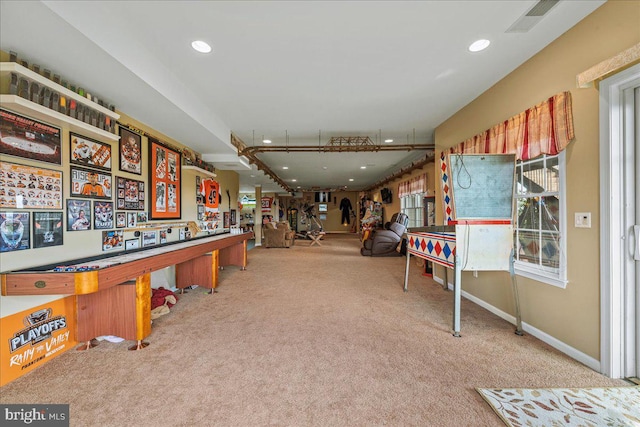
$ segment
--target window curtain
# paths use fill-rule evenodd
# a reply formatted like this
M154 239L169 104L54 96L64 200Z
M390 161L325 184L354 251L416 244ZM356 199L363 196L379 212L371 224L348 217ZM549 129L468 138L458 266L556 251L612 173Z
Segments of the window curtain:
M399 183L398 188L398 197L404 197L413 194L417 194L426 192L427 186L427 177L426 173L425 173L403 182Z
M535 158L542 154L554 155L564 150L575 137L574 132L571 93L567 91L555 95L540 103L498 124L487 130L468 139L449 149L450 153L505 154L516 154L517 160L526 160Z

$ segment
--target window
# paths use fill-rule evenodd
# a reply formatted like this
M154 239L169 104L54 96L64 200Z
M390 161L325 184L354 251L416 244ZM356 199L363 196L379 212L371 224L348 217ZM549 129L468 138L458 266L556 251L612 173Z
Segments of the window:
M516 272L520 275L561 287L566 287L565 231L566 227L564 219L565 155L563 151L558 156L543 155L531 160L517 162L515 194L516 208L514 229L515 265Z
M400 197L401 208L401 212L407 215L409 219L408 223L408 227L420 227L424 226L424 214L423 199L425 195L424 193L418 193Z

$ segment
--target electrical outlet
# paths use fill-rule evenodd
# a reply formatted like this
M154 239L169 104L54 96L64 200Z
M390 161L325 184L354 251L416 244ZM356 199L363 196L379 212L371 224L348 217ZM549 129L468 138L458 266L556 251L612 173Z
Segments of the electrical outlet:
M575 214L575 227L578 228L591 228L591 213L589 212L578 212L576 213Z

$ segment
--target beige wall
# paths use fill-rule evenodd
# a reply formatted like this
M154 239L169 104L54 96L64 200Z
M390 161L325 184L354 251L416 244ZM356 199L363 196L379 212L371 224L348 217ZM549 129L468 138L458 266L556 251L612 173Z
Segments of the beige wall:
M566 155L567 189L566 195L567 247L566 259L569 282L565 290L518 276L522 321L595 359L600 360L599 265L599 193L598 154L599 142L598 111L599 95L597 88L576 89L576 75L596 64L640 42L640 1L609 1L558 39L439 126L435 134L437 152L454 145L544 100L555 93L569 90L572 95L576 140L568 147ZM508 274L481 272L476 280L469 272L463 274L463 289L498 309L513 315L514 311ZM592 229L574 228L572 219L575 212L592 212ZM442 221L441 200L437 199L438 222ZM443 278L443 270L437 267L436 275Z

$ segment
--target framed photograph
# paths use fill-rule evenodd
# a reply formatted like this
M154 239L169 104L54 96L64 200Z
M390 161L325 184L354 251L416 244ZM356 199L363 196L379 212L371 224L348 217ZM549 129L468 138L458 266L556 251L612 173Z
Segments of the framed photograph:
M165 146L156 141L149 139L149 158L150 206L150 212L149 219L153 220L158 219L181 219L181 195L180 191L181 167L181 153Z
M229 228L230 226L230 212L223 212L223 228Z
M197 207L197 218L198 220L202 220L204 219L204 215L205 209L204 205L198 204Z
M110 171L112 155L111 145L104 143L70 132L70 162L89 167Z
M113 230L111 231L102 231L102 247L103 251L108 251L116 249L119 249L123 248L123 230Z
M94 201L94 229L109 229L114 228L113 214L114 214L113 206L113 202L107 201Z
M70 167L71 177L71 197L81 197L111 200L112 182L112 175L99 171L91 170L72 166Z
M166 243L167 241L167 230L165 229L159 231L159 243L162 244Z
M135 212L128 212L126 213L127 217L127 227L129 228L133 228L137 226L137 216Z
M76 231L91 230L91 215L92 217L91 202L88 200L81 200L67 199L67 231Z
M62 194L62 171L39 168L0 161L0 208L27 209L63 209Z
M125 241L125 250L127 250L138 249L140 246L140 240L136 238L137 239L129 239Z
M318 203L326 203L330 202L331 198L331 193L329 192L324 191L322 192L315 192L315 202Z
M231 209L230 214L230 225L235 225L236 223L236 211L235 209Z
M63 212L33 212L33 248L39 248L63 245L63 232L64 216Z
M0 253L30 249L30 235L29 212L0 212Z
M125 212L116 212L116 228L122 228L126 227L127 223L126 214Z
M120 170L140 175L142 174L141 166L142 154L142 148L141 135L122 127L119 128L120 137L119 145L120 161Z
M144 182L123 177L115 176L117 189L116 194L116 201L118 209L135 210L144 210Z
M138 212L137 215L137 222L139 223L143 223L148 221L148 216L146 212Z
M0 154L14 156L39 161L61 165L62 161L61 148L61 132L59 128L0 108L0 129L2 130L0 140Z
M143 231L142 234L142 247L146 247L156 245L157 243L157 234L155 230L153 231Z

